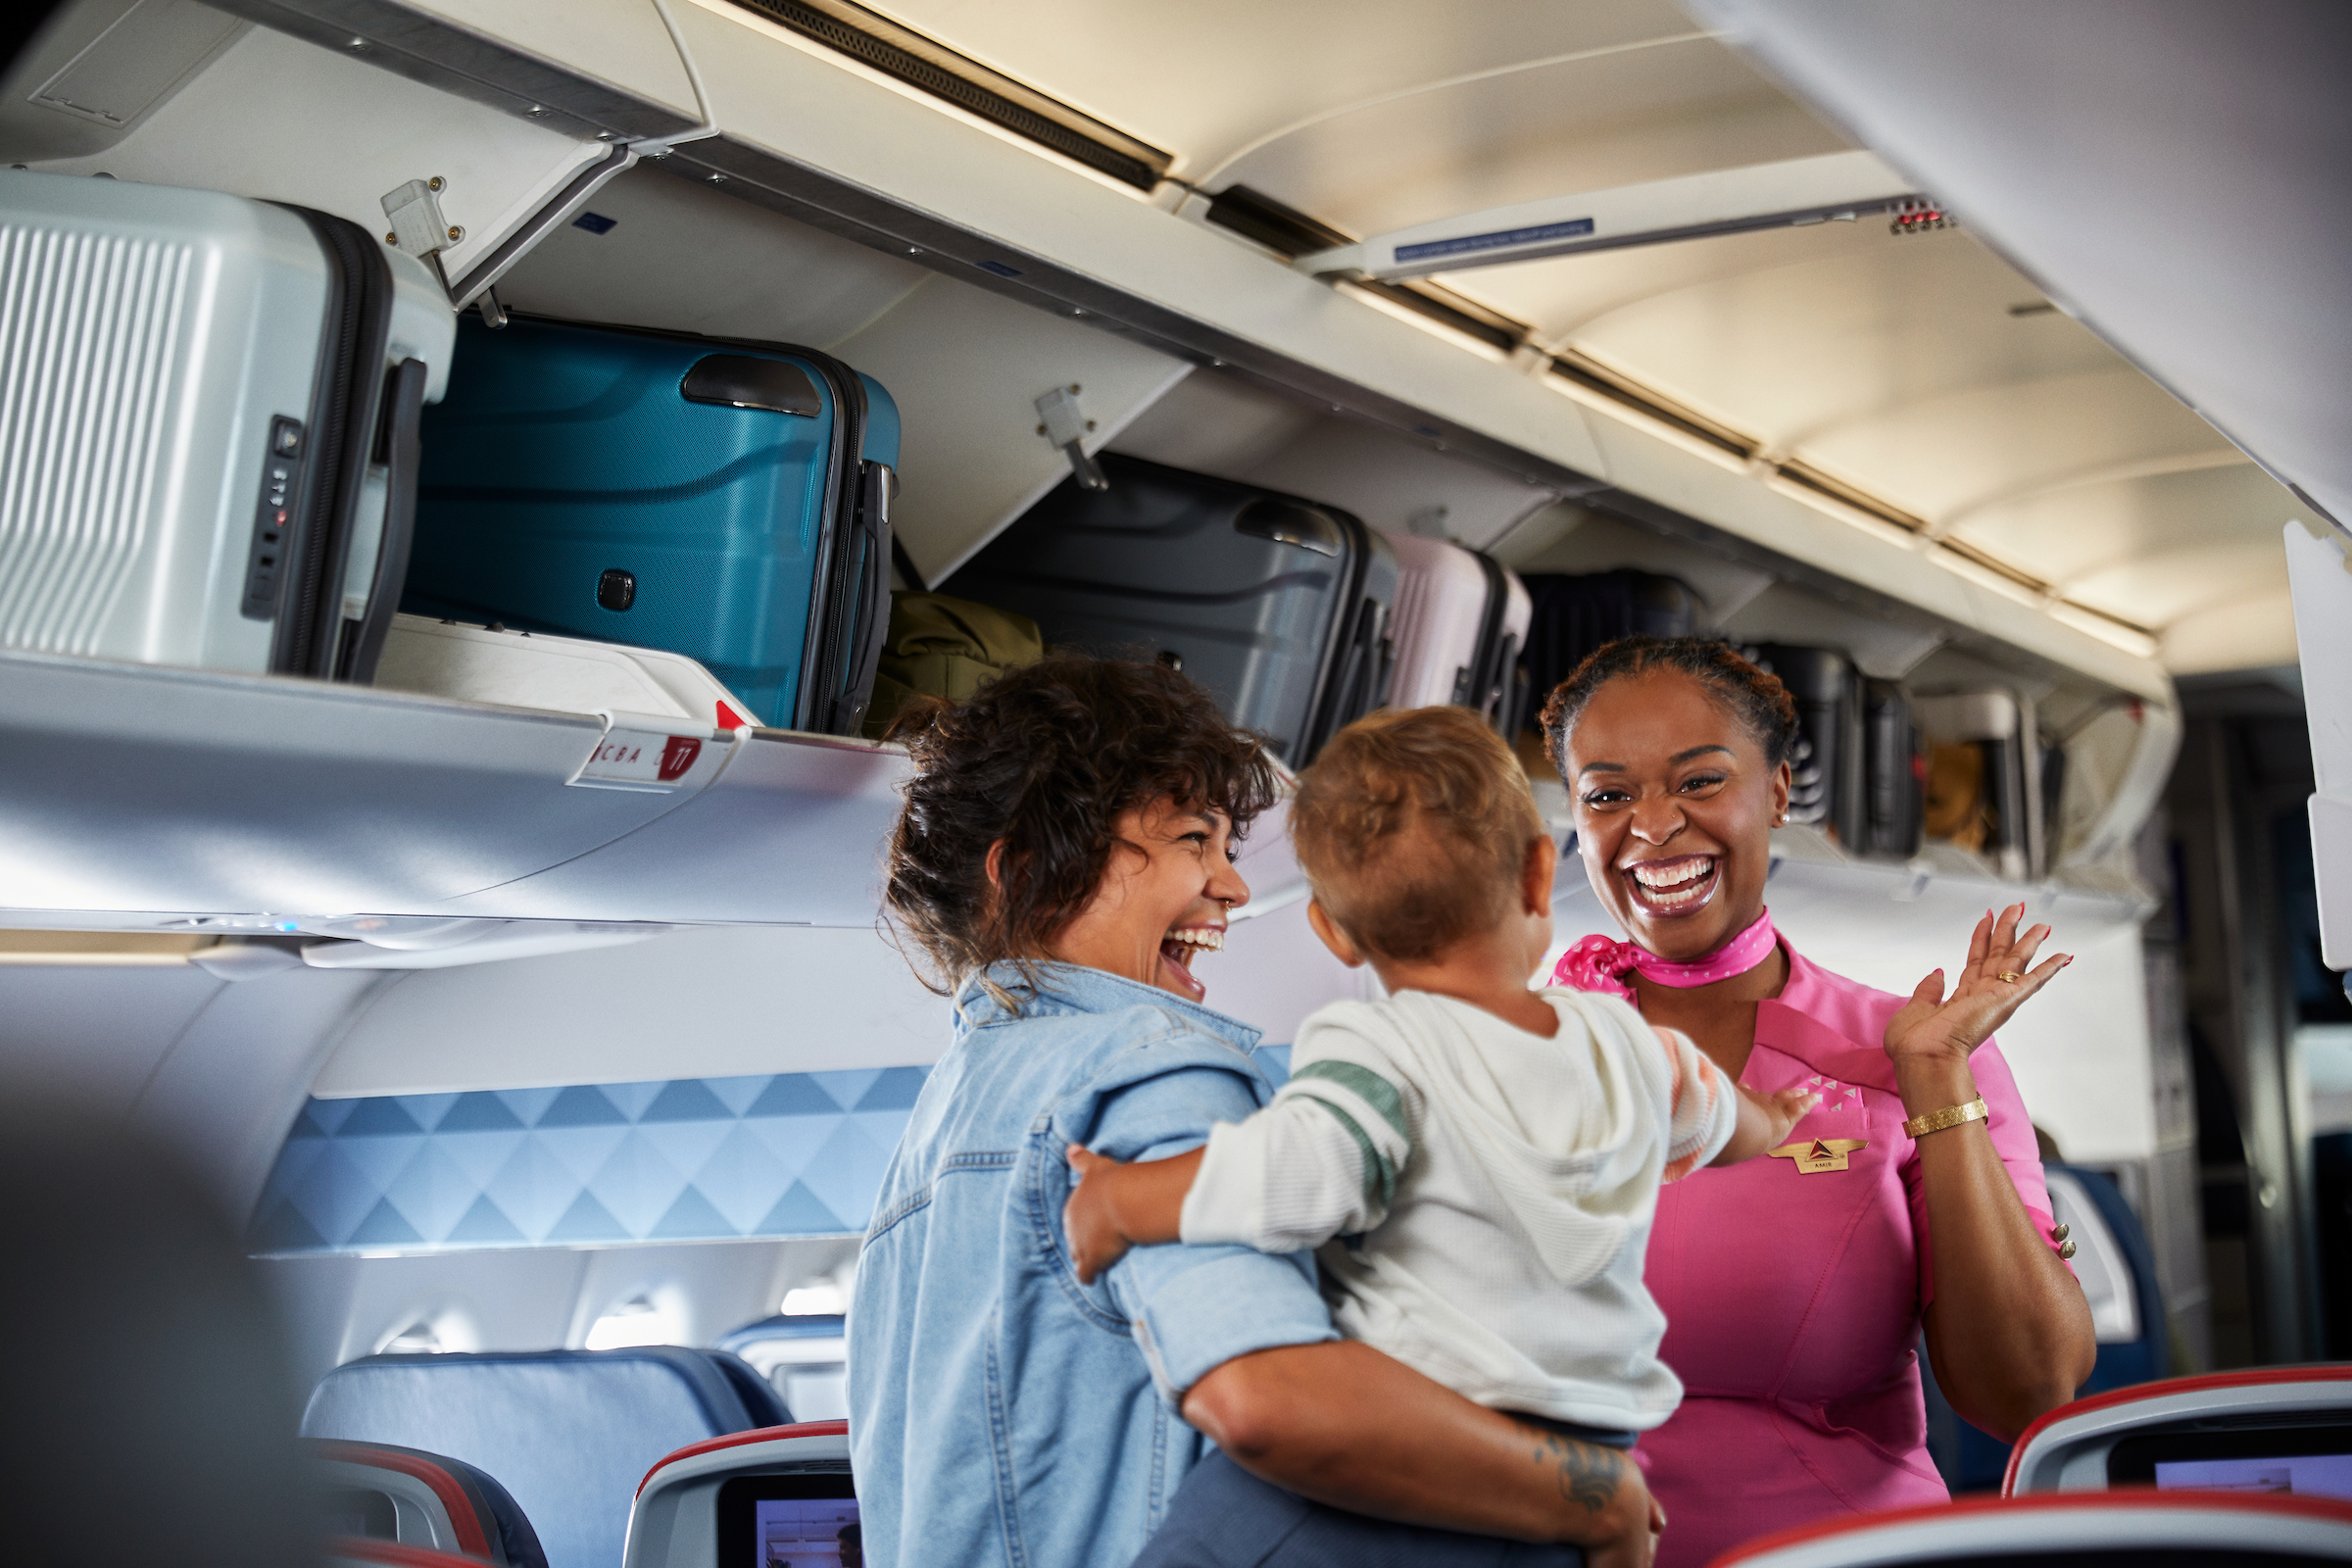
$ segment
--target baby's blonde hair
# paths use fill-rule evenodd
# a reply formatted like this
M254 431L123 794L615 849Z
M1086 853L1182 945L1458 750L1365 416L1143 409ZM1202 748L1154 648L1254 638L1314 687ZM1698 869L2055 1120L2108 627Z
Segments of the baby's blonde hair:
M1372 956L1423 962L1505 918L1516 900L1529 847L1545 832L1523 769L1499 736L1468 709L1437 707L1377 712L1347 727L1330 741L1304 774L1291 808L1291 831L1297 854L1326 913Z

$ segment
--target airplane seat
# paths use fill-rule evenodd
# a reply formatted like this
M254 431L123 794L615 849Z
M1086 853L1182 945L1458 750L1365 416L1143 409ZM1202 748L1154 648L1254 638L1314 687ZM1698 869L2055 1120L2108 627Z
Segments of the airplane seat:
M2238 1568L2251 1562L2274 1568L2352 1560L2352 1505L2334 1499L2243 1493L2135 1494L1963 1498L1949 1503L1830 1519L1762 1537L1716 1557L1708 1568L1880 1568L1884 1565L1936 1563L1983 1568L2117 1568L2124 1564L2162 1564L2164 1568Z
M2098 1393L2165 1377L2170 1370L2170 1339L2166 1308L2152 1250L2140 1220L2113 1178L2104 1172L2073 1164L2051 1163L2044 1167L2053 1202L2053 1218L2069 1227L2078 1251L2071 1260L2091 1306L2098 1337L2097 1362L2082 1393Z
M753 1562L859 1561L858 1512L852 1480L847 1421L831 1420L732 1435L686 1446L662 1458L643 1479L630 1513L624 1568L698 1568Z
M499 1478L534 1528L549 1568L610 1568L620 1559L632 1490L653 1463L681 1446L755 1428L767 1409L749 1409L734 1378L706 1352L670 1346L597 1350L395 1354L362 1357L328 1372L313 1393L300 1429L307 1438L394 1446L453 1456Z
M845 1318L842 1314L777 1314L750 1323L720 1338L720 1348L737 1355L770 1383L794 1413L787 1419L811 1420L838 1419L847 1415Z
M114 1118L44 1099L16 1083L0 1101L0 1255L9 1265L0 1292L0 1466L7 1497L6 1562L125 1568L166 1558L181 1568L307 1568L317 1560L307 1475L293 1432L299 1401L272 1299L244 1255L240 1228L210 1202L201 1177Z
M2169 1371L2169 1325L2152 1250L2139 1219L2111 1176L2093 1168L2050 1161L2044 1167L2054 1218L2066 1227L2076 1250L2071 1262L2090 1307L2097 1341L2095 1368L2078 1392L2078 1398L2163 1378ZM1959 1418L1942 1396L1922 1354L1922 1369L1928 1404L1931 1453L1955 1495L1999 1490L2012 1454L2011 1446Z
M2352 1362L2293 1367L2268 1367L2160 1381L2082 1398L2045 1414L2020 1438L2002 1489L2008 1494L2095 1493L2116 1487L2152 1487L2160 1491L2224 1487L2352 1499Z
M309 1446L325 1498L323 1510L330 1536L384 1540L465 1554L501 1568L549 1568L545 1553L527 1517L503 1486L482 1470L453 1457L389 1445L314 1441Z
M754 1428L777 1427L792 1424L794 1418L780 1391L757 1369L736 1352L722 1348L703 1352L727 1379L743 1401Z
M370 1537L329 1537L323 1542L319 1559L322 1568L481 1568L480 1560L469 1555Z

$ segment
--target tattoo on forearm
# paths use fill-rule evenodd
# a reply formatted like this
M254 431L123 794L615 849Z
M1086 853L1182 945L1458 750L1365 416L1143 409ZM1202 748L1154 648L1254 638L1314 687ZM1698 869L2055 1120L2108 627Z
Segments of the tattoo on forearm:
M1624 1459L1610 1448L1572 1440L1544 1429L1518 1422L1520 1429L1533 1443L1531 1459L1553 1468L1561 1496L1596 1513L1610 1505L1623 1475Z

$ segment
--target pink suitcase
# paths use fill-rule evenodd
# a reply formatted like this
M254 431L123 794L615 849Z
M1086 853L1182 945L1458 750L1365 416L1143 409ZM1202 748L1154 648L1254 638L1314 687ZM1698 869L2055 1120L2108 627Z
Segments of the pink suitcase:
M1392 620L1396 656L1388 702L1396 709L1450 704L1478 710L1508 737L1521 721L1525 686L1518 662L1531 618L1530 597L1518 577L1485 555L1445 540L1393 533L1388 536L1398 563L1399 580Z

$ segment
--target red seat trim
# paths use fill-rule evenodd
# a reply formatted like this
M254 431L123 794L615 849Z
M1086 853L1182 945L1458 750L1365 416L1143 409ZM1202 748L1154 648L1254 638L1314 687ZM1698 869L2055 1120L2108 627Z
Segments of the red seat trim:
M1926 1522L1981 1513L2216 1510L2274 1516L2286 1514L2352 1526L2352 1501L2297 1495L2252 1495L2221 1492L2156 1492L2150 1488L2095 1493L2043 1494L2021 1497L1963 1497L1950 1502L1830 1519L1796 1526L1745 1543L1714 1558L1707 1568L1726 1568L1802 1543L1899 1523Z
M2352 1382L2352 1363L2330 1363L2306 1366L2266 1367L2188 1376L2140 1384L2088 1396L2052 1409L2034 1420L2013 1445L1999 1494L2012 1496L2022 1460L2034 1439L2058 1423L2081 1415L2179 1394L2300 1383Z
M383 1565L387 1568L481 1568L480 1559L415 1545L371 1538L330 1537L323 1544L322 1555L329 1559L355 1559Z
M497 1559L475 1509L475 1503L454 1473L415 1454L369 1445L324 1440L315 1442L314 1450L325 1459L401 1473L424 1482L433 1491L449 1514L462 1550L488 1561Z
M687 1446L666 1455L653 1466L641 1481L636 1494L641 1496L647 1485L664 1467L693 1456L741 1446L794 1438L848 1436L847 1420L829 1420L765 1428L725 1435Z

